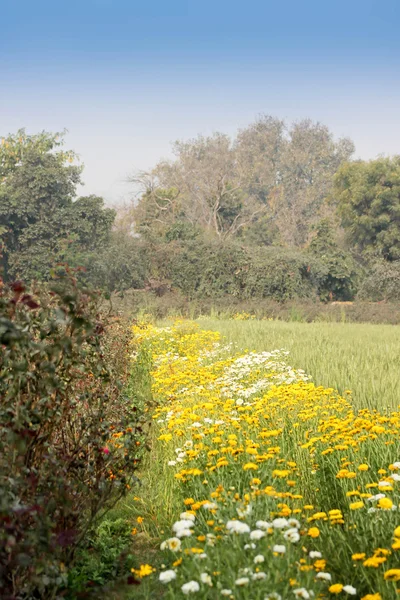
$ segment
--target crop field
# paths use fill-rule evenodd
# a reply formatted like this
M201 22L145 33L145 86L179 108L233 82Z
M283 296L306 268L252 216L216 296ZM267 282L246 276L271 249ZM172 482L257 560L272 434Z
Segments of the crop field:
M290 352L289 361L292 366L304 369L313 379L315 383L343 391L352 390L352 405L358 408L396 409L400 403L400 328L396 326L348 323L310 323L274 321L230 319L231 320L201 320L201 327L219 331L227 341L233 343L239 348L259 351L283 348Z
M132 571L138 585L132 598L232 598L240 600L284 600L292 598L351 598L367 600L395 600L400 592L400 448L399 441L400 421L398 387L399 334L395 327L289 323L246 320L215 321L203 320L198 323L183 321L161 327L141 323L134 327L134 363L151 366L151 391L155 402L151 454L142 477L142 490L119 510L135 521L134 536L143 548L142 559Z

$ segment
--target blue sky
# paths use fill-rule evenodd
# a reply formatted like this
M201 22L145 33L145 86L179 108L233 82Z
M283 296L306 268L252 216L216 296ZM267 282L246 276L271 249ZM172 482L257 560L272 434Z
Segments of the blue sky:
M109 202L122 201L130 192L124 181L131 172L151 167L159 158L170 156L170 141L220 131L232 134L262 112L290 120L309 117L327 124L336 135L348 135L355 141L358 157L372 158L380 154L400 154L400 0L242 0L165 1L107 0L4 0L1 4L0 57L0 136L25 126L29 132L68 129L67 144L78 152L85 164L83 192L103 194Z

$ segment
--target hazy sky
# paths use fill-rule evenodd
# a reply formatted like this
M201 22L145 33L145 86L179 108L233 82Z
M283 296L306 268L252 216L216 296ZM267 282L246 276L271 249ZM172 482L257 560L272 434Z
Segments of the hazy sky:
M327 124L337 136L346 135L354 139L359 157L372 158L379 154L400 154L400 0L200 0L34 0L0 0L0 136L24 127L30 132L68 129L67 145L79 153L86 167L84 173L84 193L98 193L111 202L121 201L129 191L123 181L135 170L149 168L160 158L170 155L170 141L220 130L232 134L262 112L290 120L309 117Z

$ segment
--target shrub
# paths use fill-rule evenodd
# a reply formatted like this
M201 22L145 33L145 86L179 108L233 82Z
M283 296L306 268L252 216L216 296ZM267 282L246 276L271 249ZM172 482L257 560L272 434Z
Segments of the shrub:
M49 285L48 292L37 290L29 294L21 283L0 287L0 532L0 594L2 599L57 598L58 590L67 585L68 569L73 563L74 556L100 518L130 487L138 461L143 417L130 410L129 402L121 391L127 364L126 336L122 335L120 324L107 318L107 323L99 317L97 295L79 286L72 274ZM108 355L120 357L112 369L108 363ZM122 375L122 381L118 381L117 374Z
M362 300L381 301L400 301L400 261L389 262L381 261L374 265L369 275L365 278L360 287L358 294L358 298Z

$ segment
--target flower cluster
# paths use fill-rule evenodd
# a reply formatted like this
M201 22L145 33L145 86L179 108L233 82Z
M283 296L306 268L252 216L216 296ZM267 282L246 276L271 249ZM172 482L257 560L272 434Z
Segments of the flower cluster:
M167 476L175 481L176 494L182 496L182 512L171 526L171 535L160 544L168 567L157 575L166 586L166 598L176 598L194 594L198 598L276 599L334 597L391 600L398 597L400 534L400 466L398 445L400 428L400 413L385 414L370 410L354 411L350 391L340 396L334 389L315 386L303 372L287 366L287 353L282 350L234 355L232 348L220 345L218 333L200 330L195 323L182 321L169 328L137 327L134 332L141 343L147 345L153 361L153 393L158 403L154 418L158 432L159 454L170 468Z

